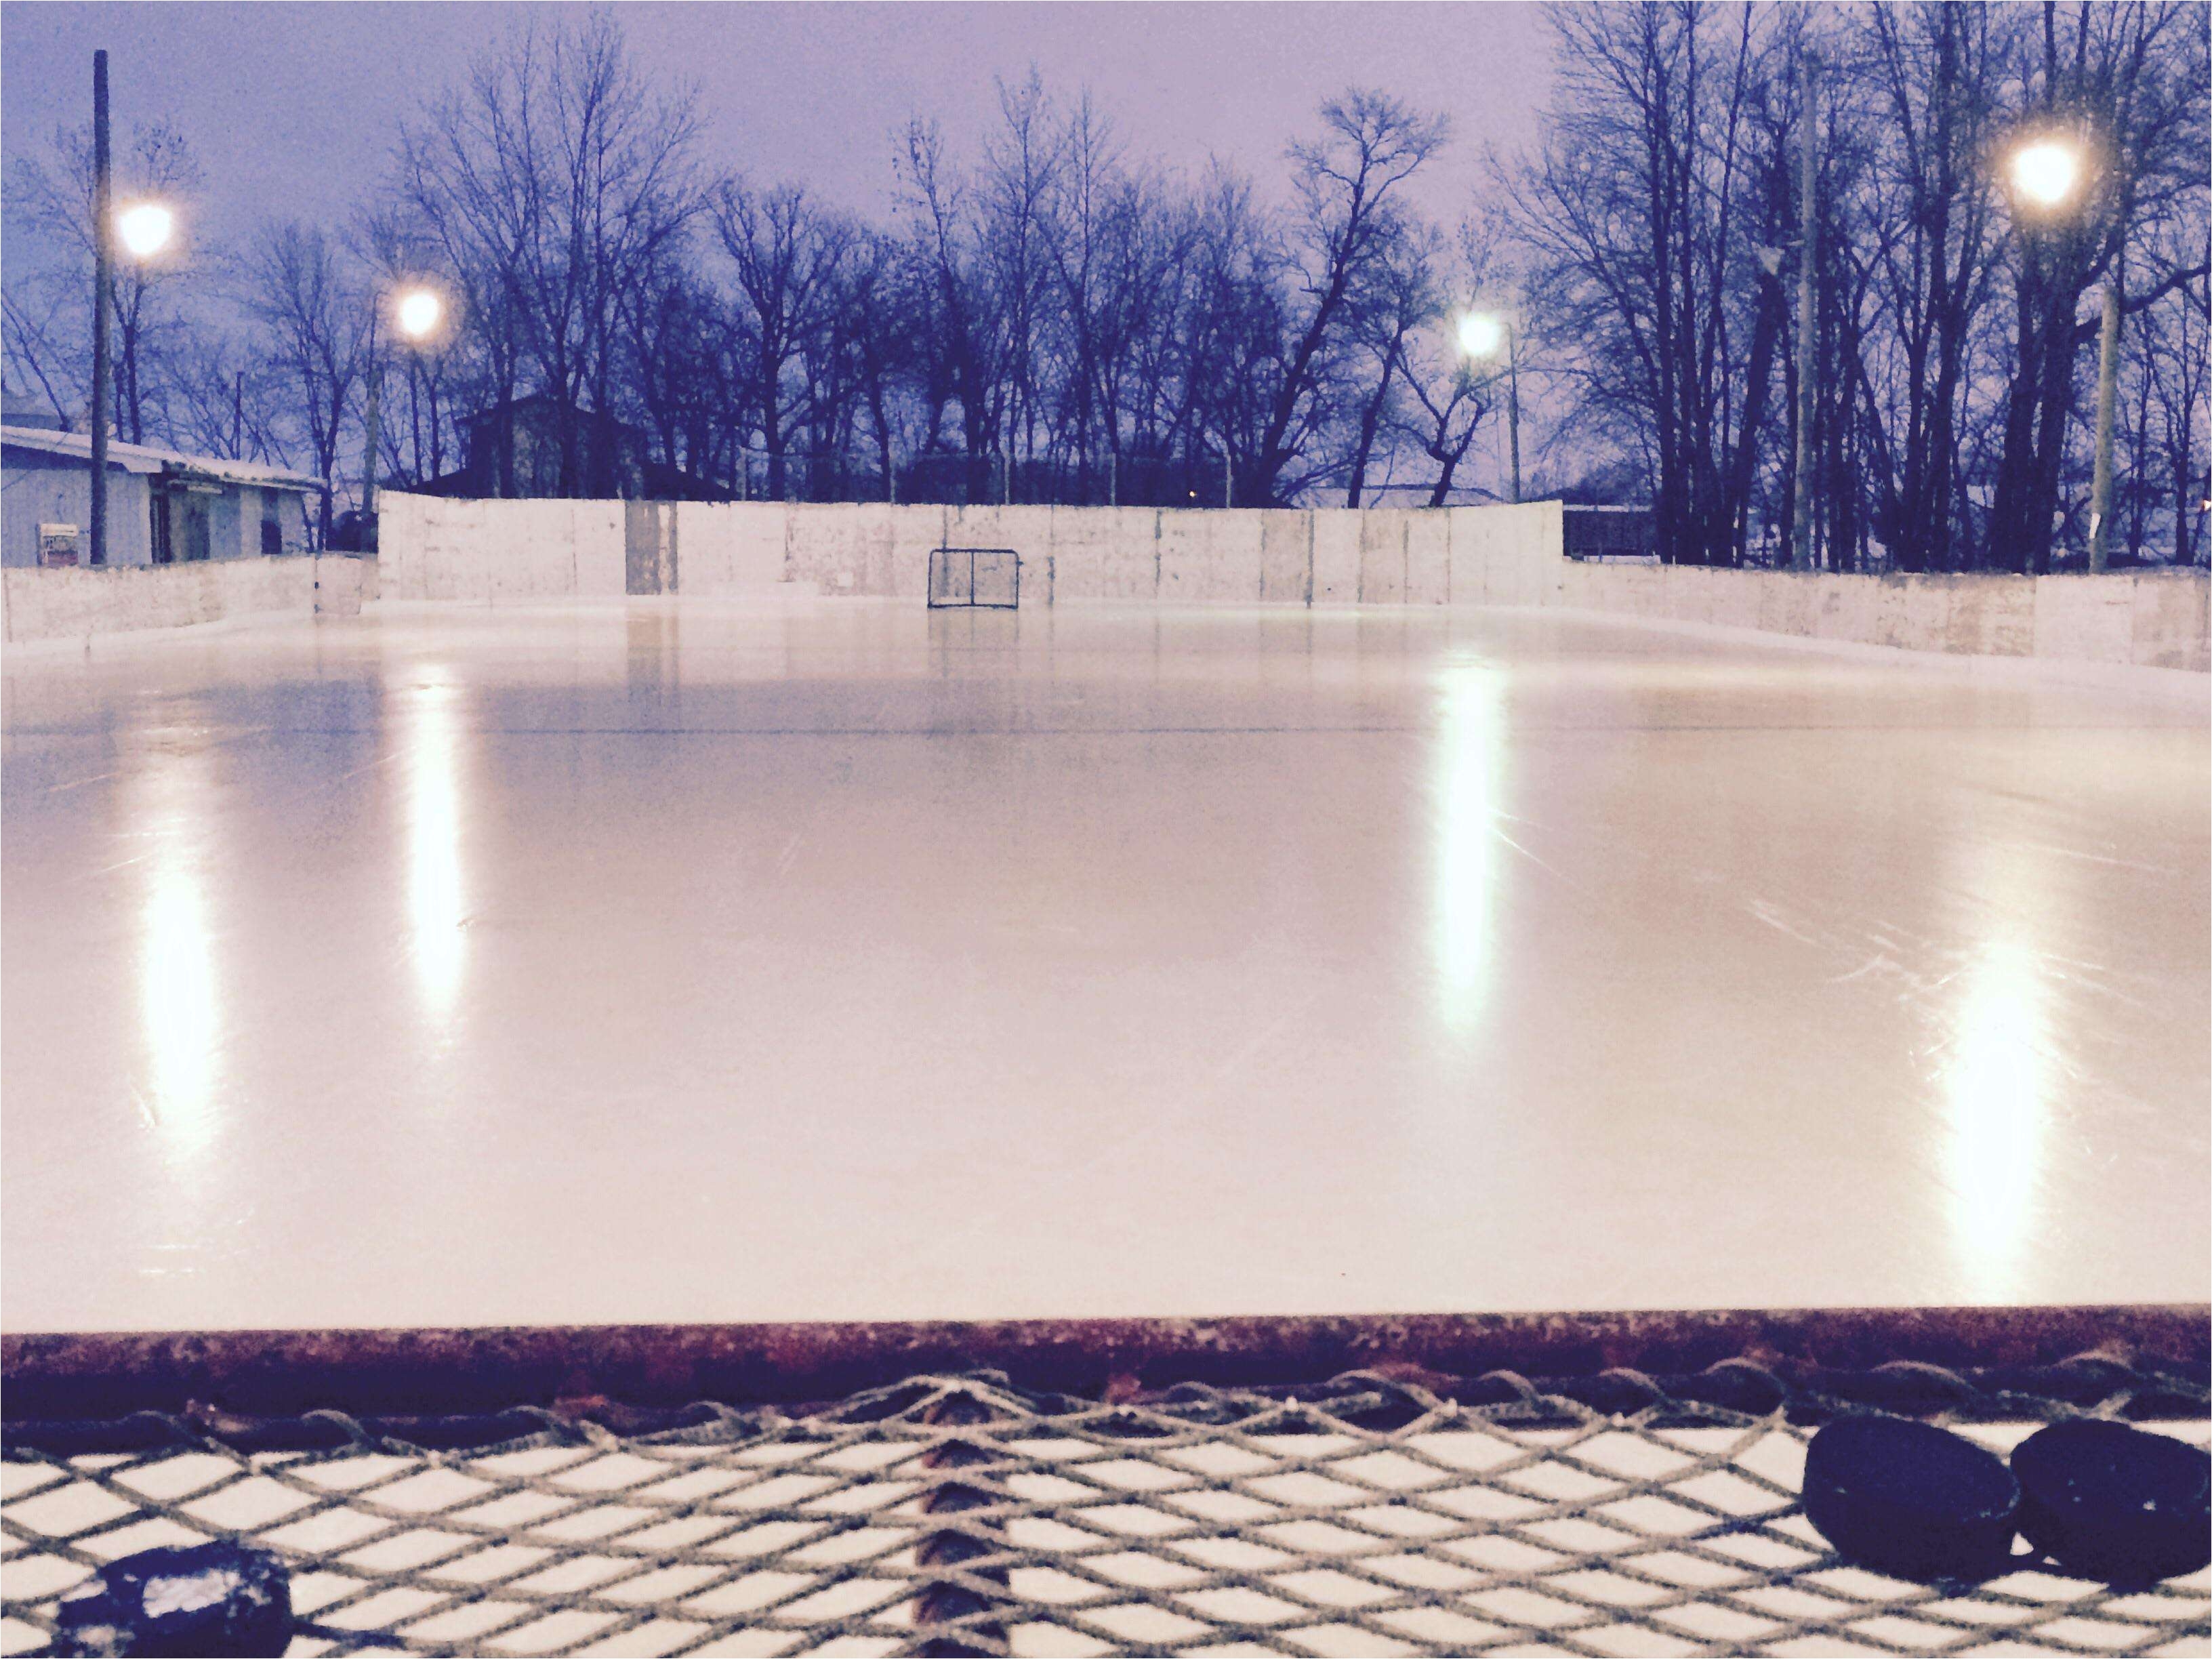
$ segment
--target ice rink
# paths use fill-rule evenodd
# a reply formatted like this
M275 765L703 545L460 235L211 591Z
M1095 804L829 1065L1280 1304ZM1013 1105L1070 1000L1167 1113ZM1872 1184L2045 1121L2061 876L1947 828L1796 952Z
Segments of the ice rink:
M891 600L740 606L677 600L505 611L447 607L9 653L4 718L4 1323L13 1330L2203 1300L2212 1290L2207 1183L2212 778L2205 691L1768 647L1529 612L1077 609L949 615Z

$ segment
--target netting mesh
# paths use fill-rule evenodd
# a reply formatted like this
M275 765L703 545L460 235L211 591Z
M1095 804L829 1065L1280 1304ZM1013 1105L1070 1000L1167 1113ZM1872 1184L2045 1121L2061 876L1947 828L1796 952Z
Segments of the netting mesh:
M1016 608L1018 603L1020 560L1017 553L1010 550L939 548L931 552L928 579L928 603L931 608Z
M291 1559L301 1629L292 1653L706 1654L1086 1653L1452 1654L1939 1653L2203 1654L2212 1636L2212 1574L2130 1589L2080 1581L2027 1556L1985 1584L1916 1584L1848 1567L1830 1553L1796 1507L1809 1422L1844 1404L1778 1385L1772 1410L1731 1410L1626 1374L1632 1405L1609 1410L1507 1376L1504 1401L1480 1404L1369 1373L1303 1391L1180 1387L1156 1398L1109 1403L1025 1393L991 1374L921 1378L806 1410L696 1406L684 1426L629 1437L543 1410L514 1414L530 1431L495 1444L432 1451L331 1413L299 1420L337 1443L317 1450L246 1450L173 1418L144 1420L157 1443L134 1451L59 1455L10 1439L4 1492L6 1651L33 1652L49 1641L55 1600L105 1561L143 1548L223 1535L264 1544ZM1956 1400L1936 1417L1998 1450L2061 1416L2141 1414L2147 1391L2123 1377L2087 1403L1978 1388L1955 1377ZM2160 1379L2154 1428L2203 1444L2205 1390Z

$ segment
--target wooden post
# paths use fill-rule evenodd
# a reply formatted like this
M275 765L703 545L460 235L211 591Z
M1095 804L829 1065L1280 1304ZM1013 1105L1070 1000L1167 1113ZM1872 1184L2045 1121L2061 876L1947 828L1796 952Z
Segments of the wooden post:
M1517 331L1509 320L1506 331L1509 373L1509 434L1510 457L1510 501L1516 504L1522 501L1522 482L1520 453L1517 384Z
M2121 320L2121 299L2117 275L2105 288L2102 309L2090 532L2089 567L2094 573L2107 568L2118 350Z
M92 566L106 565L107 549L107 467L112 371L110 328L112 283L113 240L108 70L107 52L96 49L94 62L94 196L95 270L94 276L92 390L90 416L91 467L88 558Z
M366 532L372 534L376 506L377 450L380 441L380 376L378 358L377 318L378 298L372 297L368 331L367 407L365 424L367 445L365 459L362 508Z

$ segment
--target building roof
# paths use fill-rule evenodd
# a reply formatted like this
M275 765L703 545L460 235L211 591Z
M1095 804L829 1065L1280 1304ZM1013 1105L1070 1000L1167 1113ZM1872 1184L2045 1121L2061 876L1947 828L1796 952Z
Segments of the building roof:
M550 392L543 390L526 393L459 417L460 424L471 428L490 422L507 411L520 411L538 408L557 409L564 406L584 422L599 422L641 434L643 428L610 413L595 410L578 401L564 400Z
M11 385L0 389L0 425L25 427L43 429L59 429L64 422L48 401L18 391Z
M190 455L167 448L111 441L106 447L109 465L140 476L184 475L255 487L319 493L325 486L320 478L276 467L246 461ZM0 426L0 444L7 447L35 450L90 462L91 435L10 425Z

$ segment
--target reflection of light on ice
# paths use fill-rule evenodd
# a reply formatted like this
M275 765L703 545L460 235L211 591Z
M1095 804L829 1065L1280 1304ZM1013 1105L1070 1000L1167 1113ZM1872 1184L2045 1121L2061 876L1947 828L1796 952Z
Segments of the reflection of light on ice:
M1976 1293L1990 1301L2015 1301L2024 1281L2021 1257L2044 1151L2047 1115L2047 1066L2042 979L2035 953L2012 939L1989 941L1968 968L1943 1081L1951 1117L1948 1183L1954 1196L1953 1225L1960 1259Z
M451 686L434 684L411 692L399 729L407 793L410 927L412 955L421 994L432 1012L449 1012L464 969L463 885L459 836L459 720Z
M194 1154L204 1149L215 1130L214 1097L221 1032L199 830L213 818L213 797L207 753L154 752L147 757L144 833L149 840L142 918L141 984L143 1030L148 1058L148 1103L167 1154Z
M1502 759L1504 734L1502 681L1495 671L1479 665L1451 670L1445 678L1437 753L1437 882L1433 916L1435 969L1441 1014L1447 1025L1463 1029L1480 1011L1492 964L1493 905L1497 882L1497 817L1502 805Z

